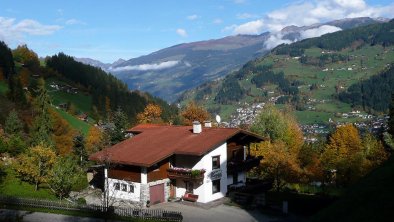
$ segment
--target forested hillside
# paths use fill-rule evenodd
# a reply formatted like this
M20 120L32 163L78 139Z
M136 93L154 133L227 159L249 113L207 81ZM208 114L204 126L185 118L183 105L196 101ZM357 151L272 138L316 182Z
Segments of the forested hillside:
M211 112L221 114L225 120L229 120L231 114L234 114L237 108L250 106L254 104L271 102L281 106L280 104L290 104L295 108L294 113L302 123L328 123L329 119L338 120L342 118L341 113L346 113L355 110L370 112L387 112L389 96L393 93L392 70L391 65L394 61L394 36L391 32L394 28L394 19L389 22L365 26L324 35L317 38L306 39L289 45L281 45L271 51L268 55L246 63L240 70L232 73L222 80L218 80L201 86L184 94L180 102L195 100L207 107Z
M394 91L394 64L388 64L387 69L378 74L360 82L354 84L349 87L346 91L339 94L339 100L352 104L353 107L360 106L365 110L372 110L384 112L388 111L390 105L390 101L391 96Z
M86 88L92 97L93 111L97 111L100 116L105 117L111 110L114 111L119 107L126 113L130 121L134 123L136 122L136 115L144 109L149 102L155 103L159 103L164 111L163 120L168 121L176 110L163 101L148 94L135 91L133 92L129 91L126 84L109 74L98 68L75 61L73 58L62 53L57 54L46 59L46 63L49 68L51 68L67 79Z

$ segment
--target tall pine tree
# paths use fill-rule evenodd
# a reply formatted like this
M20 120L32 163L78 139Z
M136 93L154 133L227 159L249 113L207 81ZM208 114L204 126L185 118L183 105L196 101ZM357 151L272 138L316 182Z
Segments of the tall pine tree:
M36 116L33 122L33 125L31 131L32 145L44 144L48 146L53 146L53 142L51 137L52 121L49 111L50 105L50 98L47 91L45 87L45 81L42 79L40 79L38 85L38 94L34 101Z

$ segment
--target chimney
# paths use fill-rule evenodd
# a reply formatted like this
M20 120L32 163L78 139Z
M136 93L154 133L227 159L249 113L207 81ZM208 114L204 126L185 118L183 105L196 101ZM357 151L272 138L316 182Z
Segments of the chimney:
M201 122L195 121L193 123L193 133L198 134L202 132L202 127L200 123Z
M212 125L211 121L207 120L209 121L204 121L204 127L209 128L213 127L212 126Z

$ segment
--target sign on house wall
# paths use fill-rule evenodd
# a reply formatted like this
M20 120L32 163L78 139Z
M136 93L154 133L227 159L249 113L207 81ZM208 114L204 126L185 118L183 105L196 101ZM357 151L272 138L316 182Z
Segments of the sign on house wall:
M217 170L213 170L210 174L210 179L212 180L216 180L221 178L222 176L222 170L220 169L215 169Z

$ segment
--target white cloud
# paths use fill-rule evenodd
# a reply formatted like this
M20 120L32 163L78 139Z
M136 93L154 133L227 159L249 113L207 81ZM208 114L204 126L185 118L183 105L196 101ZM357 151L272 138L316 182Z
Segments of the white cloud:
M188 34L187 33L185 29L178 28L176 31L177 34L183 37L187 37Z
M199 18L199 16L195 14L187 16L187 19L190 20L195 20Z
M18 22L13 18L0 17L0 39L8 43L21 41L26 35L50 35L63 27L56 25L44 25L35 20L27 19L22 20Z
M129 71L134 70L139 71L158 70L170 68L179 64L179 61L167 61L165 62L149 64L144 64L129 66L118 67L113 69L110 70L116 72L123 71Z
M255 20L257 21L252 21L235 27L233 30L233 34L250 34L254 35L259 34L263 31L264 27L264 24L262 20Z
M309 38L318 37L325 34L335 32L342 30L341 28L334 26L326 25L324 25L317 28L305 30L306 31L301 32L301 37L302 39Z
M77 24L82 25L86 25L86 23L76 19L69 19L65 21L65 24L68 25L79 25Z
M278 32L279 33L271 34L270 37L265 41L264 45L266 49L271 49L283 43L288 44L292 43L292 41L285 39L283 39L283 35L282 34Z
M325 22L337 19L346 18L364 17L366 16L374 18L379 17L393 18L394 3L385 6L375 5L369 5L363 0L306 0L297 2L290 4L283 8L269 12L264 17L242 24L228 26L222 30L230 32L234 34L248 34L253 33L256 31L266 31L277 32L289 25L304 26ZM257 27L254 30L251 26ZM242 17L241 13L238 17Z
M255 18L258 16L253 14L247 13L239 13L235 16L239 19L248 19Z

